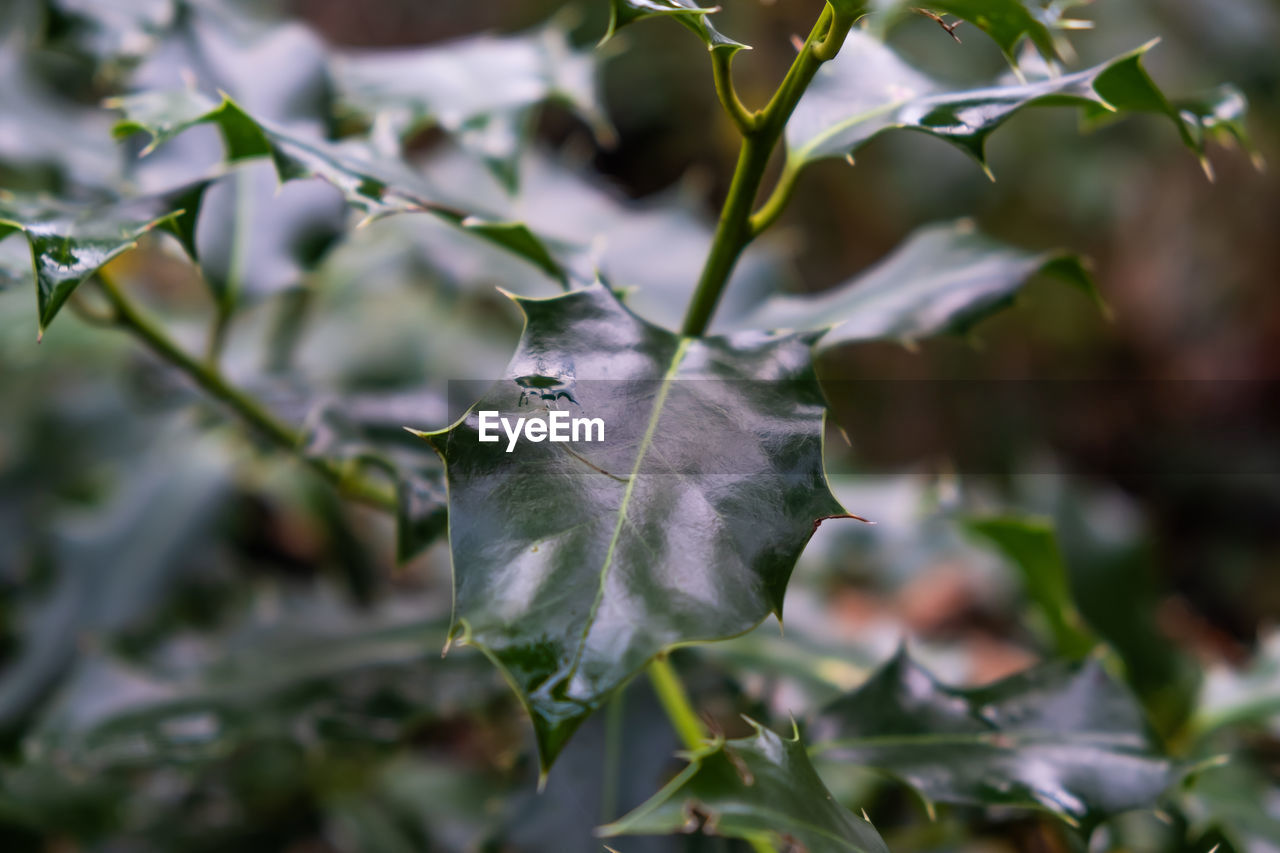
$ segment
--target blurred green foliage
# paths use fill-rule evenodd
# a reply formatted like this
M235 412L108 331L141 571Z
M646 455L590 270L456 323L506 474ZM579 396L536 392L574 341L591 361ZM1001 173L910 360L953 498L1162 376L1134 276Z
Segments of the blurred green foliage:
M520 708L487 661L462 648L441 659L451 602L448 553L438 544L403 565L396 559L439 535L438 469L399 429L448 423L447 381L498 375L519 335L519 315L493 286L549 295L558 285L540 269L441 218L386 218L349 231L340 193L311 182L284 186L260 163L228 171L207 188L189 243L201 255L202 280L164 239L148 240L118 263L185 345L199 352L205 318L233 292L242 313L223 341L224 371L301 429L307 453L342 465L375 454L421 473L395 486L420 500L421 542L397 543L389 519L338 499L325 481L254 438L122 335L96 327L88 293L36 347L37 316L20 236L0 242L0 841L4 850L601 850L590 830L641 804L684 767L657 704L642 683L585 724L536 795L537 757ZM955 340L836 349L820 363L832 389L845 380L1120 380L1140 418L1098 406L1069 430L1026 431L953 417L930 395L908 413L859 398L831 400L850 447L833 435L827 451L843 504L878 521L875 527L824 525L797 570L787 601L785 637L772 622L737 640L677 655L699 705L730 738L750 735L741 712L775 728L857 686L903 639L948 684L992 681L1054 651L1027 607L1069 606L1018 581L1019 555L965 535L976 519L1033 513L1054 523L1072 614L1049 637L1085 630L1108 642L1162 741L1191 772L1160 810L1104 822L1093 849L1280 850L1280 673L1272 624L1280 610L1280 464L1273 378L1280 359L1276 179L1234 153L1212 149L1213 184L1158 119L1117 124L1080 138L1069 115L1039 111L1016 116L987 149L996 184L938 140L904 134L805 173L779 229L749 251L728 295L727 318L771 292L823 291L865 270L920 224L974 213L985 231L1039 251L1067 246L1088 256L1114 322L1060 287L1030 287L1019 312L979 326L980 349ZM284 4L13 0L0 23L0 185L8 192L58 195L90 210L125 188L153 194L204 179L222 158L216 137L195 132L137 162L138 140L115 147L103 98L196 81L207 96L224 89L251 112L306 138L373 130L359 156L405 144L405 167L442 197L480 199L495 222L520 218L553 246L591 235L577 259L636 289L633 306L653 320L675 324L708 244L736 141L718 112L703 49L677 27L630 26L604 52L602 101L557 97L555 86L429 127L416 114L372 116L336 108L360 83L362 51L433 44L483 31L518 33L558 13L583 53L606 30L607 4L302 0ZM1098 29L1072 38L1082 68L1164 35L1147 60L1154 76L1180 92L1233 80L1251 101L1250 130L1270 162L1280 161L1280 9L1264 0L1110 0L1089 7ZM933 820L891 780L817 762L825 784L842 804L866 809L892 850L1063 849L1072 841L1052 819L1020 811L942 805ZM760 103L791 60L790 34L807 32L816 4L733 2L716 18L718 27L755 46L736 66L744 98ZM893 43L927 73L975 83L1005 71L1000 47L959 28L960 46L926 18L908 19ZM725 841L697 837L618 841L622 851L731 849ZM945 458L974 445L996 464L954 473ZM326 57L350 51L352 76L331 80ZM529 133L533 147L513 159L510 135Z

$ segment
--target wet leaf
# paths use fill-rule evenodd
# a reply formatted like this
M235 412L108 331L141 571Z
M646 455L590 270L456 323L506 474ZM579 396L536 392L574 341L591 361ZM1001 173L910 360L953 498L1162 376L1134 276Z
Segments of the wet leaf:
M963 689L943 685L902 651L854 692L829 705L818 714L809 732L814 752L827 760L878 769L909 784L928 802L1044 809L1076 825L1091 827L1107 816L1133 809L1150 808L1175 778L1173 765L1156 747L1139 704L1093 660L1077 666L1051 662L983 687Z
M957 146L986 168L985 145L988 136L1021 109L1032 106L1076 106L1089 122L1133 112L1163 115L1174 123L1185 145L1203 159L1208 130L1232 134L1240 130L1239 120L1212 119L1215 103L1228 116L1237 112L1231 99L1204 102L1198 107L1207 113L1202 119L1179 111L1155 85L1141 64L1149 45L1092 68L1068 74L1053 75L1045 67L1026 74L1026 81L1006 80L969 90L951 88L912 68L887 46L865 33L853 31L839 56L822 67L800 102L787 128L788 157L794 169L823 158L851 157L872 138L885 130L906 129L931 135Z
M701 340L680 337L636 318L601 284L558 297L519 301L527 326L504 378L453 427L424 435L445 459L449 496L449 530L455 576L456 632L462 641L478 646L504 669L531 711L544 767L549 765L574 729L617 687L656 654L676 644L719 639L742 633L780 608L791 569L820 519L843 512L825 484L820 452L824 405L810 364L807 338L753 333ZM479 411L544 418L548 407L604 421L604 441L564 443L479 442Z
M888 851L886 844L870 823L837 804L813 768L799 735L787 740L756 723L756 734L749 738L714 741L687 756L690 765L646 803L598 831L604 836L668 834L695 831L699 826L707 834L766 842L775 850L800 849L814 853L835 853L839 851Z
M181 240L189 223L180 209L157 216L148 212L149 204L129 204L103 208L52 206L0 196L0 241L14 234L22 234L29 244L31 260L30 277L36 285L39 333L41 337L58 312L76 289L109 262L134 247L147 232L156 229L172 233ZM16 270L6 269L2 278L11 280L19 275Z
M1024 283L1042 273L1052 274L1091 295L1095 294L1092 278L1076 256L1063 252L1033 252L1007 245L977 232L969 221L962 221L926 227L915 233L891 255L849 282L813 296L774 295L733 325L738 328L773 328L814 329L835 326L821 338L820 347L828 348L848 343L885 339L912 342L937 334L963 333L979 321L1006 306Z
M709 16L719 11L719 7L702 8L693 0L610 0L611 18L605 41L612 37L622 28L640 20L665 17L673 19L697 35L710 51L723 50L733 53L750 47L720 33L709 20Z
M425 47L341 53L333 59L332 71L339 98L346 108L371 119L384 121L403 139L427 126L438 126L490 167L509 190L515 189L519 159L536 106L552 101L568 106L605 140L612 133L600 102L595 53L574 50L562 29L554 25L512 36L478 36L459 41Z
M968 519L961 522L964 529L995 547L1020 573L1026 593L1043 624L1057 654L1069 659L1080 660L1096 646L1096 641L1074 603L1069 576L1057 543L1057 538L1052 522L1041 518L1014 516L995 516Z

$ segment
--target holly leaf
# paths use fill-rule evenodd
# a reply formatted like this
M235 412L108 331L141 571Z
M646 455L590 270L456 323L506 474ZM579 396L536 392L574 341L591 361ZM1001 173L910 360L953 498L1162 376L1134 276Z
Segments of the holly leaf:
M406 212L426 212L517 255L563 283L567 275L544 242L521 223L491 220L466 213L448 201L436 198L429 187L401 163L372 162L357 143L347 144L300 138L250 116L227 96L219 104L192 90L151 91L114 99L109 104L124 114L114 131L118 138L145 132L151 139L141 153L145 154L191 128L205 123L217 127L224 142L226 158L229 164L260 157L270 157L282 182L317 177L339 188L348 204L371 218Z
M575 50L560 27L550 26L510 37L484 35L449 43L409 49L347 52L333 58L332 73L340 103L360 116L388 123L402 140L427 126L437 126L454 137L461 146L484 161L510 192L516 187L518 159L536 106L550 102L563 104L585 121L600 139L610 139L613 133L602 108L594 53Z
M718 11L719 7L709 8L700 7L694 0L610 0L611 13L609 26L602 44L614 36L620 29L637 21L653 18L670 17L697 35L710 51L725 50L731 54L751 47L721 34L708 19L710 15Z
M182 241L189 223L181 209L157 215L143 203L77 208L47 205L0 196L0 241L14 234L23 234L30 248L31 276L35 283L38 309L38 335L42 337L55 316L77 287L114 259L134 247L145 234L153 230L170 231ZM17 278L18 271L6 269L0 276L3 280Z
M753 737L731 740L718 739L687 755L689 766L643 805L598 831L601 836L672 834L700 829L707 834L759 842L775 850L798 849L816 853L889 850L872 824L837 804L816 773L798 734L788 740L750 720L757 731Z
M1097 298L1092 278L1078 257L1061 251L1035 252L1013 247L977 232L970 221L964 220L921 228L887 258L845 284L815 295L773 295L755 310L733 324L735 328L831 329L819 340L820 349L851 343L887 339L911 343L932 335L964 333L981 320L1009 305L1023 284L1041 274L1051 274Z
M974 26L993 40L1011 63L1015 65L1020 46L1029 41L1042 56L1048 59L1059 56L1052 30L1071 24L1061 20L1058 12L1035 0L931 0L923 5L925 11L937 15L951 15ZM898 0L880 0L872 4L872 23L885 30L913 12L921 12L915 2L902 2ZM952 22L943 22L950 26Z
M1089 828L1107 816L1133 809L1150 808L1174 779L1173 764L1158 751L1138 703L1096 660L1077 665L1055 663L1039 666L984 687L963 689L942 685L903 650L858 689L821 710L809 732L816 753L826 760L879 769L907 783L928 803L1023 807L1050 811L1073 825Z
M1096 641L1074 604L1068 573L1061 554L1052 522L1041 518L1014 516L991 516L962 520L962 527L973 535L989 543L1019 571L1024 587L1059 655L1076 660L1083 658L1095 647Z
M844 513L828 489L822 467L823 400L811 365L808 336L752 333L705 339L684 338L646 322L627 310L612 292L598 284L545 300L515 298L527 317L524 333L505 377L456 424L435 433L421 433L444 458L449 497L449 532L455 576L455 636L483 650L506 674L532 715L544 771L580 722L653 656L675 645L734 637L781 610L784 590L797 558L821 519ZM560 443L480 439L480 411L548 419L547 406L603 422L603 441Z
M1202 159L1209 131L1240 132L1239 120L1213 119L1212 112L1217 107L1232 115L1232 100L1205 101L1183 113L1168 100L1143 69L1142 58L1154 42L1094 68L1054 77L1045 66L1023 81L1007 80L972 90L954 89L912 68L885 44L864 33L853 30L839 56L821 68L793 114L786 131L789 164L794 169L827 157L851 157L873 137L889 129L907 129L934 136L962 149L986 169L985 143L989 135L1020 110L1032 106L1078 106L1087 121L1128 113L1151 113L1166 116L1176 127L1184 143Z

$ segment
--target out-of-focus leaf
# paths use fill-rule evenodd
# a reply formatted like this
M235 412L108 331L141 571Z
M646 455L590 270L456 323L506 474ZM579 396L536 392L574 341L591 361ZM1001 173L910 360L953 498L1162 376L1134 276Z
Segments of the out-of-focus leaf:
M181 465L174 462L173 448L162 445L160 452L138 467L109 510L62 524L54 549L57 580L44 603L33 609L24 627L21 653L0 679L0 724L11 725L47 694L74 662L77 646L86 636L106 636L124 629L155 605L176 572L188 566L189 553L207 535L216 516L224 486L221 458L208 447L186 448Z
M751 632L724 642L711 645L702 650L706 657L728 670L752 693L752 682L771 680L793 682L807 703L794 707L815 707L831 701L864 681L873 665L864 649L849 648L848 644L821 643L790 629L784 637L776 625L766 623Z
M518 161L534 107L546 102L558 102L570 107L604 139L611 133L600 103L595 54L573 49L562 29L553 25L528 33L511 36L482 36L429 47L343 53L334 58L332 69L340 100L350 109L378 120L387 121L402 139L426 125L437 125L454 137L461 146L484 161L509 190L516 187Z
M1191 127L1202 149L1209 138L1222 138L1224 134L1232 139L1251 155L1255 168L1261 169L1264 165L1262 156L1252 142L1245 125L1248 103L1243 93L1236 86L1225 84L1194 97L1176 99L1172 105Z
M438 456L404 430L405 423L445 420L447 416L445 402L429 394L393 395L344 395L341 399L325 402L307 417L305 451L310 455L382 468L394 478L397 495L397 558L403 562L411 559L443 535L447 526L447 508L442 466Z
M836 762L879 769L911 785L926 801L995 806L1014 806L1047 810L1074 824L1090 828L1107 816L1131 809L1150 808L1175 778L1172 763L1157 751L1139 704L1096 663L1043 665L981 688L959 689L943 685L902 651L856 691L821 710L809 733L816 753Z
M889 257L847 283L812 296L774 295L733 325L738 328L811 329L835 326L820 339L820 347L827 348L847 343L885 339L912 342L935 334L962 333L1008 304L1024 283L1042 273L1052 274L1092 295L1095 291L1092 278L1077 256L1062 252L1035 252L1013 247L977 232L969 221L930 226L915 233Z
M1280 733L1280 632L1273 632L1263 640L1255 658L1243 670L1234 670L1221 664L1209 669L1201 688L1196 725L1197 731L1203 733L1232 724L1275 722L1276 731Z
M930 0L924 7L932 12L952 15L974 26L989 36L1000 48L1010 62L1015 64L1019 46L1029 40L1044 58L1055 58L1058 54L1050 24L1060 24L1054 13L1038 0ZM913 2L898 0L874 0L870 4L849 0L837 0L855 14L870 5L872 24L883 29L917 9Z
M31 56L9 43L0 43L0 109L0 163L20 172L51 166L59 175L77 184L97 187L110 186L118 177L123 163L119 153L96 142L107 137L111 119L105 111L76 103L59 94L55 87L33 70ZM23 186L31 191L45 187Z
M986 168L985 145L987 137L1019 110L1031 106L1078 106L1087 120L1096 121L1116 113L1154 113L1171 119L1185 144L1203 160L1208 130L1235 133L1240 123L1185 117L1166 98L1143 69L1142 59L1149 45L1095 67L1065 75L1037 74L1026 82L1008 80L972 90L955 90L910 67L892 50L871 36L853 31L838 58L822 66L787 125L788 158L793 169L826 157L852 157L863 144L887 129L910 129L942 139L966 152Z
M112 260L135 246L142 236L153 229L167 231L182 239L188 224L181 209L156 216L145 211L143 204L75 210L22 202L0 196L0 241L15 233L23 234L30 246L31 272L36 288L39 334L43 335L55 316L76 288ZM11 280L17 277L17 272L9 268L0 278Z
M1244 756L1233 756L1229 763L1198 772L1181 799L1182 809L1196 833L1213 839L1224 838L1237 853L1275 853L1280 850L1280 785L1261 768L1254 759Z
M281 181L315 177L337 186L349 204L371 217L407 212L429 212L462 229L475 234L527 260L557 280L566 276L542 240L520 223L492 221L467 214L439 198L406 168L371 162L350 151L351 146L319 140L304 140L255 120L228 98L217 104L195 91L180 90L165 92L146 92L116 99L111 103L124 114L115 131L118 137L143 132L150 136L147 152L197 125L214 124L223 136L227 161L232 162L270 156Z
M463 641L478 646L505 670L531 711L544 766L548 767L576 726L652 656L676 644L720 639L742 633L780 608L794 562L820 520L843 512L825 484L821 454L822 401L804 337L754 333L707 339L683 338L645 322L624 308L614 294L599 284L547 300L519 300L527 326L505 377L452 428L423 435L444 457L449 488L449 528L455 575L455 628ZM492 410L508 417L537 414L544 401L606 424L602 442L534 443L479 442L479 411Z
M203 195L196 237L202 275L223 305L232 305L246 298L260 299L301 285L306 271L313 267L343 232L348 214L341 195L332 187L318 181L292 181L281 185L272 164L261 161L239 165L230 175L212 182Z
M872 825L836 803L813 768L799 735L786 739L755 723L755 736L736 740L717 740L687 755L689 766L645 804L616 821L599 829L603 836L667 834L692 831L699 827L708 834L766 842L775 850L799 848L814 853L836 853L840 851L887 851L888 847Z
M1047 629L1048 634L1058 655L1075 660L1083 659L1097 643L1075 605L1068 575L1057 542L1057 537L1051 521L1041 518L1017 516L996 516L963 520L962 525L967 531L992 545L1019 571L1027 594Z
M521 186L519 194L509 198L486 172L461 154L445 151L423 164L428 178L452 196L465 194L502 219L524 222L548 242L563 249L556 255L580 280L598 276L624 293L628 307L649 321L678 329L690 291L709 250L713 230L703 211L703 201L692 193L674 190L634 203L575 167L539 152L530 153L521 164ZM521 295L537 297L555 294L560 285L527 266L496 255L482 245L465 245L453 231L427 225L421 227L415 241L426 266L459 285L498 286ZM794 276L781 249L761 240L745 251L717 314L728 329L733 320Z
M750 47L725 36L712 25L708 17L719 8L702 8L693 0L610 0L611 17L605 40L613 37L619 29L640 20L658 17L668 17L672 18L693 32L700 38L710 51L723 50L731 53Z
M180 634L145 667L103 655L87 661L58 697L29 740L31 757L91 769L146 765L158 761L201 761L224 755L238 744L272 731L292 737L393 742L408 728L435 714L454 713L501 692L500 682L464 658L441 660L437 651L446 631L445 622L420 608L389 603L360 612L321 591L267 596L272 603L219 634Z
M64 37L86 53L105 63L139 57L153 48L156 40L173 24L178 5L174 0L113 0L107 4L91 0L49 0L50 11L58 16L57 28L64 33Z

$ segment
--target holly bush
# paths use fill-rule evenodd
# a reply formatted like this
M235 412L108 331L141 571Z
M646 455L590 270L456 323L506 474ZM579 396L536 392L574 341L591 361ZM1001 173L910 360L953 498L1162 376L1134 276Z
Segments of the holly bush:
M4 288L6 421L0 455L0 555L3 559L0 815L7 850L702 850L811 851L913 849L1275 849L1280 833L1264 749L1280 703L1274 642L1245 670L1202 666L1163 638L1139 536L1053 523L1093 500L1066 488L1002 508L957 493L956 476L897 475L885 483L832 472L829 413L864 393L819 369L835 354L969 333L1036 279L1062 282L1104 307L1089 265L1072 251L1015 246L962 218L928 223L860 275L833 286L804 281L775 237L793 195L826 160L860 162L924 136L934 157L949 144L991 177L986 144L1006 123L1067 112L1089 128L1146 115L1211 175L1207 147L1221 139L1250 154L1243 95L1231 85L1170 96L1143 67L1154 41L1089 67L1075 59L1084 10L1069 0L815 1L808 36L768 33L792 57L769 93L739 84L750 46L730 36L732 15L685 0L609 0L518 31L385 49L334 47L300 22L229 0L23 0L6 12L0 123L0 288ZM739 153L711 222L695 185L635 203L605 188L587 164L632 143L612 125L603 75L620 58L655 66L705 52L707 70L680 85L704 89L717 112L667 129L709 148L731 135ZM849 566L882 579L921 563L966 565L982 573L1011 658L976 680L963 645L904 638L911 626L849 599ZM989 49L999 60L991 75L944 74L940 58ZM556 413L599 423L599 437L556 439ZM835 209L811 217L838 240L856 236ZM624 96L662 103L640 77ZM810 573L789 584L804 551Z

